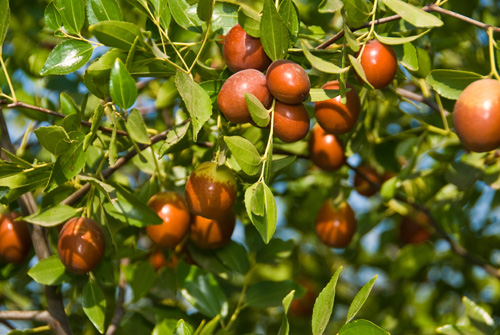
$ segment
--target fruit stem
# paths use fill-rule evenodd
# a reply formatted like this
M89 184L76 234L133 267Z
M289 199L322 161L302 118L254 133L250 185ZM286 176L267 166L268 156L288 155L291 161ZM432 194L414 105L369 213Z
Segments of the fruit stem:
M487 31L489 38L489 48L490 60L491 70L490 75L492 75L498 80L500 80L500 76L496 68L494 47L495 43L493 36L493 27L489 27Z
M13 100L13 102L17 102L17 98L9 75L5 64L3 59L1 47L0 48L0 62L3 70L5 74L6 79L8 83L8 85L12 95L12 98L8 97L8 98Z
M261 159L263 163L260 177L259 178L258 182L260 182L264 180L265 172L266 168L266 164L271 164L268 161L269 150L272 150L273 144L274 122L274 111L276 99L273 99L273 103L270 111L271 115L270 127L270 131L265 151Z
M450 131L449 125L446 117L445 112L443 107L442 102L438 93L436 91L434 95L435 96L436 102L438 106L439 110L445 130L449 133Z

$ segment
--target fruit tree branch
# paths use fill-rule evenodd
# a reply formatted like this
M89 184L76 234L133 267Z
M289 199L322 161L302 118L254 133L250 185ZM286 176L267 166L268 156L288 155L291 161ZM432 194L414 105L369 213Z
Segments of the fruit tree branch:
M5 100L0 100L0 105L6 105L7 108L24 108L44 113L53 116L60 118L64 118L68 115L61 114L51 110L36 106L31 105L23 102L17 102L9 103ZM113 129L102 126L99 126L98 129L104 132L112 134ZM92 123L81 119L80 123L84 126L90 128L92 125ZM117 130L117 134L124 136L128 136L127 132L121 130Z
M405 98L419 102L423 103L428 106L433 110L439 113L440 111L439 106L433 101L423 96L405 89L401 88L396 88L396 93ZM444 112L445 116L449 116L450 112L446 110Z
M52 317L48 311L0 311L0 319L5 320L18 320L35 321L39 322L50 323Z
M65 313L61 294L55 286L49 286L45 285L44 290L47 303L47 313L49 317L46 321L49 325L56 335L71 335L72 333L68 319ZM37 258L41 260L51 255L50 249L46 237L44 228L37 225L29 225L33 244ZM15 151L11 141L1 106L0 107L0 129L1 136L0 141L1 147L14 154ZM24 217L37 211L37 205L31 193L27 192L18 199ZM8 159L8 157L3 158Z
M486 24L468 17L440 7L434 4L430 4L420 8L422 10L426 12L435 12L450 16L471 24L486 30L490 28L496 32L500 32L500 28ZM351 31L353 32L376 25L382 24L398 20L402 18L399 14L387 17L368 22L356 28L352 28ZM327 40L316 47L316 49L324 49L343 37L344 37L344 30L342 29L336 34Z

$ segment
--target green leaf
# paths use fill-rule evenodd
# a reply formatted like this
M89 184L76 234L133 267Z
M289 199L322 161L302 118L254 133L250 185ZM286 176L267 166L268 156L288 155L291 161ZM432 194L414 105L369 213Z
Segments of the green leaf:
M150 144L151 142L147 132L146 126L139 111L135 108L131 110L131 111L127 119L126 126L127 131L133 140L136 142L144 144Z
M287 279L286 281L262 281L250 286L248 289L247 294L244 301L250 306L258 308L264 308L280 306L285 296L286 296L293 290L301 290L300 286L296 283Z
M263 198L259 199L264 206L265 211L263 216L255 215L252 211L253 198L256 192L259 182L258 182L247 188L245 195L245 205L248 216L266 244L270 241L276 229L277 217L277 212L276 203L272 192L267 185L262 183L264 189Z
M378 326L369 321L365 320L357 320L350 323L344 325L339 331L338 335L357 335L361 334L366 335L389 335L389 333Z
M175 335L192 335L192 333L191 329L187 323L182 319L181 319L179 320L178 320L175 331Z
M363 0L352 0L348 1L343 1L345 18L349 27L357 28L369 21L371 11L370 6L367 1Z
M392 275L396 278L411 278L417 274L423 268L433 260L435 254L433 248L426 244L422 244L418 245L407 245L402 248L397 256L396 260L391 263L391 267Z
M120 8L116 0L87 0L87 13L88 17L89 25L93 25L103 21L113 21L111 20L119 21L123 21L123 16Z
M80 112L77 106L72 97L68 94L64 92L61 92L60 96L60 100L61 110L63 114L68 115L76 113L80 114Z
M279 330L278 335L288 335L289 333L289 325L287 315L290 305L293 300L295 292L293 289L283 300L282 303L284 311L283 317L282 319L282 323Z
M228 2L217 1L215 4L212 16L212 31L218 34L225 35L228 33L231 28L235 26L238 22L238 11L240 6L236 4Z
M418 61L416 49L411 43L405 43L403 46L403 50L404 54L402 59L399 64L401 64L411 71L415 71L418 70Z
M85 137L83 148L84 151L86 151L89 145L94 141L97 136L97 132L99 128L101 121L105 109L103 105L99 104L98 104L93 113L92 121L92 125L91 126L90 131Z
M200 332L199 335L210 335L214 334L219 324L220 320L220 315L217 315L216 317L211 320L206 324L205 325Z
M494 334L496 328L495 323L491 316L482 308L468 298L464 296L462 300L464 304L466 313L470 321L473 326L484 334L489 335Z
M136 25L128 22L116 21L102 21L89 27L90 32L94 34L97 39L102 43L107 46L113 47L125 50L129 50L137 37L141 35L140 28Z
M250 93L244 93L244 97L250 112L253 121L260 127L265 127L269 124L270 118L270 113L254 95Z
M431 29L429 29L417 35L405 37L388 37L379 35L375 33L375 35L376 39L380 41L381 43L389 45L396 45L403 44L415 41L416 40L422 36L428 33Z
M144 297L153 285L155 280L155 271L150 261L143 261L127 266L125 271L125 275L128 283L131 287L133 292L133 301L136 302L143 297Z
M307 49L305 44L303 42L302 45L302 49L307 59L311 64L314 68L322 72L334 74L339 74L345 72L349 70L349 68L341 68L330 62L326 61L321 58L315 56Z
M228 245L223 248L215 250L218 259L226 266L230 269L244 275L249 271L250 267L250 263L248 257L248 253L244 247L240 244L233 241L231 241Z
M290 256L295 246L293 240L289 240L285 241L281 239L277 238L273 238L266 246L267 247L259 249L256 255L256 259L259 263L263 263L272 264L286 258Z
M253 37L258 38L260 37L260 25L261 19L259 14L251 9L247 7L242 5L238 12L238 22L243 29L244 29L246 33Z
M133 105L138 96L138 92L135 81L129 73L121 60L117 58L111 71L109 87L111 97L116 104L121 108L127 109Z
M75 71L87 63L90 59L92 55L93 49L92 45L88 42L76 40L65 40L60 43L52 50L40 72L41 76L52 75L64 75Z
M56 31L57 30L63 25L61 16L54 3L54 1L51 1L47 6L45 9L44 16L44 21L46 26L52 30ZM1 37L0 40L1 42Z
M456 100L464 89L470 84L475 81L484 78L479 74L471 72L452 70L432 70L425 80L442 96L449 99Z
M67 221L69 219L78 215L82 210L81 208L76 209L70 206L62 204L56 204L56 205L42 212L35 213L23 218L24 221L34 224L46 227L51 227Z
M453 335L478 335L478 330L470 326L454 325L446 325L436 329L436 332L440 334Z
M52 285L56 286L68 281L71 279L71 275L67 272L58 255L53 255L40 261L36 264L28 271L28 275L36 281L37 283L45 285Z
M158 153L160 157L170 152L172 148L184 138L190 126L190 122L187 122L187 123L173 127L168 133L164 143L163 144L158 152Z
M392 10L401 16L405 20L417 27L438 27L443 25L443 22L439 18L416 7L400 0L383 0L383 3L389 7Z
M174 333L177 323L175 320L171 319L165 319L161 322L157 322L155 327L153 330L152 335L175 335Z
M55 5L61 16L64 27L67 31L73 34L79 34L84 24L85 20L85 11L84 2L81 0L55 0Z
M337 283L342 267L340 267L331 278L329 282L325 288L321 292L316 300L313 310L312 323L312 331L313 335L322 335L326 328L329 322L333 307Z
M264 190L263 183L261 182L259 183L258 183L252 198L251 201L251 212L256 215L262 217L265 215L265 206L263 200L265 195L264 194Z
M169 5L172 16L178 25L187 30L199 33L203 33L201 26L202 23L198 16L196 12L196 8L191 6L184 0L168 0L168 5Z
M319 88L311 88L309 92L310 101L312 102L323 101L331 99L336 97L340 95L340 90L336 90L328 89L327 90Z
M365 73L363 68L357 58L349 54L348 56L352 66L360 78L369 86L373 88L373 86L367 81Z
M366 284L363 287L357 294L350 305L347 317L346 323L350 322L363 306L369 295L378 276L379 275L376 275Z
M9 24L10 15L9 0L0 0L0 55L2 55L2 50L1 46L2 46L6 36Z
M52 165L44 165L44 166L28 168L18 173L11 175L7 177L0 178L0 186L6 186L9 188L9 192L3 198L1 202L7 204L15 200L25 193L31 191L36 188L47 182L50 176Z
M70 138L65 129L60 126L49 126L47 127L41 127L37 128L34 132L41 146L43 147L56 156L60 155L69 149L70 145Z
M394 198L399 180L397 176L395 176L384 182L381 187L380 193L382 197L386 202Z
M283 21L287 27L289 33L292 41L296 41L298 36L299 28L299 18L298 11L292 0L283 0L280 4L279 9L279 13Z
M475 166L464 162L459 161L455 161L448 165L448 169L445 174L445 177L447 181L457 186L457 188L461 191L467 190L475 184L475 182L481 178L483 174L483 171Z
M212 16L213 8L215 0L199 0L197 8L197 14L201 21L208 21Z
M317 10L321 13L333 13L343 8L343 2L340 0L323 0L319 5Z
M113 217L123 222L133 226L142 227L149 225L161 224L163 221L151 208L141 201L133 194L123 186L118 184L113 185L116 189L116 197L113 196L113 203L107 203L103 205L107 213Z
M232 155L245 173L251 176L256 174L260 171L261 159L260 154L252 143L246 139L240 136L225 136L224 140L230 150Z
M198 84L186 73L179 71L175 77L175 82L178 90L186 106L187 110L190 115L194 133L194 141L196 142L198 134L205 122L209 120L212 114L212 103L210 97L202 87Z
M224 317L227 313L228 306L227 299L219 284L211 273L207 273L203 271L195 266L191 266L185 263L179 264L177 274L179 283L182 288L181 292L185 299L203 314L208 317L213 318L220 314Z
M105 328L105 324L106 302L104 294L101 289L99 285L93 281L88 281L83 288L82 305L84 311L88 318L101 334L104 333Z
M276 9L272 0L264 0L264 4L262 17L260 25L261 35L261 41L264 51L269 57L273 61L286 58L290 41L289 33L286 25Z
M155 9L155 16L159 21L161 26L164 30L168 30L171 20L171 16L167 1L161 0L152 0L153 5Z
M351 31L347 24L344 23L344 32L346 39L347 42L349 46L349 48L355 52L359 51L360 47L360 43L357 41L356 37Z

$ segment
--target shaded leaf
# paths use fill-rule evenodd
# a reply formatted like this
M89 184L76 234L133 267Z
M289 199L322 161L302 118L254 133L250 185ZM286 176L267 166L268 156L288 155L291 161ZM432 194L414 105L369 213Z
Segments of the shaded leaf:
M169 5L172 16L178 25L185 29L199 33L202 33L201 22L196 12L196 7L192 7L184 0L168 0L168 5Z
M286 281L262 281L250 286L248 289L247 294L244 301L250 306L258 308L265 308L279 306L282 302L285 296L286 296L293 290L301 290L302 288L296 283L287 279Z
M93 25L103 21L110 21L112 20L119 21L123 20L122 12L116 0L87 0L87 13L88 17L89 25Z
M55 5L61 16L64 27L67 31L73 34L79 34L84 24L85 20L85 9L83 0L55 0Z
M442 96L449 99L456 100L464 89L470 84L475 81L483 78L482 76L476 73L463 71L451 70L432 70L429 74L425 80Z
M343 2L340 0L323 0L318 7L318 11L321 13L333 13L343 8Z
M111 97L116 104L120 107L126 109L132 106L137 98L138 92L135 81L129 73L126 68L121 59L117 58L111 71L109 87Z
M55 226L64 222L73 217L76 217L82 210L82 208L74 208L70 206L62 204L57 204L52 207L41 212L35 213L23 218L24 221L34 224L46 227L50 227Z
M260 38L260 23L261 19L258 13L249 8L245 6L241 6L238 12L238 22L243 29L244 29L246 33L253 37Z
M494 334L496 328L494 321L490 315L482 308L471 300L464 296L462 300L464 304L466 313L472 325L483 333L489 335Z
M82 302L82 306L85 313L89 319L97 329L100 333L104 333L106 305L106 301L102 290L98 284L93 281L88 281L83 288Z
M139 111L135 108L131 110L131 111L127 119L126 126L127 131L132 139L136 142L144 144L150 144L151 141L147 132L146 126Z
M118 21L101 21L89 27L90 32L94 34L97 39L102 43L107 46L113 47L125 50L129 50L134 43L137 37L141 35L140 28L136 25L128 22Z
M49 3L45 9L44 14L44 21L46 26L51 29L55 31L59 29L62 25L62 18L53 1ZM1 38L0 36L0 40L1 42Z

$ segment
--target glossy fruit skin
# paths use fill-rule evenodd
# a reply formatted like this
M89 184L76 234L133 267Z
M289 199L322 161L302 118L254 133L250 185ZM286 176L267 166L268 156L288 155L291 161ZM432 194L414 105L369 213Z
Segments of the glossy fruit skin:
M354 177L354 186L356 191L360 194L366 197L370 197L379 192L377 188L372 187L368 181L362 177L357 173L356 173ZM360 166L356 169L358 170L374 184L379 185L383 182L383 178L379 175L375 169L369 166Z
M266 73L267 83L269 90L274 97L281 102L289 104L297 104L305 100L309 94L310 86L310 80L305 70L298 64L288 60L281 59L273 62L269 67Z
M60 232L57 248L60 259L66 268L70 271L76 274L84 274L92 270L96 267L103 256L105 251L105 237L99 225L92 219L80 217L81 218L73 218L67 221Z
M389 85L394 78L398 67L396 54L393 48L389 45L385 45L376 40L372 40L367 42L360 60L361 65L365 73L367 81L376 89L380 89Z
M185 196L187 206L190 212L196 215L212 219L216 219L231 209L235 201L237 193L237 184L233 172L226 166L219 166L213 162L204 162L197 167L190 175L185 188Z
M175 192L165 192L154 195L147 204L157 213L159 217L163 219L162 223L158 225L150 225L146 227L146 233L158 246L174 248L183 239L189 229L190 217L189 211L181 195Z
M345 248L350 242L356 230L356 219L353 210L347 202L341 204L338 209L333 207L331 200L327 200L322 206L317 216L315 228L319 239L326 245L335 248Z
M234 73L247 69L254 69L260 71L264 71L271 64L271 60L265 53L259 38L255 38L247 34L241 26L238 24L231 28L224 39L223 48L223 55L229 69Z
M339 135L344 134L352 130L358 120L361 108L360 97L352 84L347 83L346 87L352 89L346 93L346 106L341 101L341 95L328 100L316 102L314 106L315 115L318 122L325 131L334 134ZM330 89L339 90L339 81L331 81L322 86L323 89Z
M318 125L314 126L309 139L309 152L310 158L315 165L326 171L334 171L343 166L346 160L342 142L336 135L327 133Z
M230 210L223 213L223 215L217 219L209 219L199 216L193 216L190 228L190 240L201 249L217 249L225 246L230 242L232 234L233 233L236 221L234 211Z
M465 90L461 93L454 107L453 119L456 132L461 142L466 149L476 152L485 152L493 150L500 146L500 81L492 79L483 79L474 82L467 86Z
M25 259L29 252L32 244L29 230L26 222L22 221L13 221L20 215L16 213L6 213L0 216L0 259L10 263L19 264Z
M282 103L276 100L274 111L274 128L273 128L275 136L286 143L296 142L304 138L308 134L310 123L310 118L306 108L303 103L292 105Z
M217 99L217 105L228 121L235 123L245 123L253 121L244 97L244 93L249 93L254 95L266 108L270 108L272 103L272 97L266 85L266 78L264 74L256 70L250 69L246 70L243 70L234 74L225 81L220 90Z
M429 223L428 218L425 214L419 213L415 218L407 217L403 217L400 226L399 235L400 239L403 244L412 244L417 245L425 242L429 240L431 234L428 228Z

